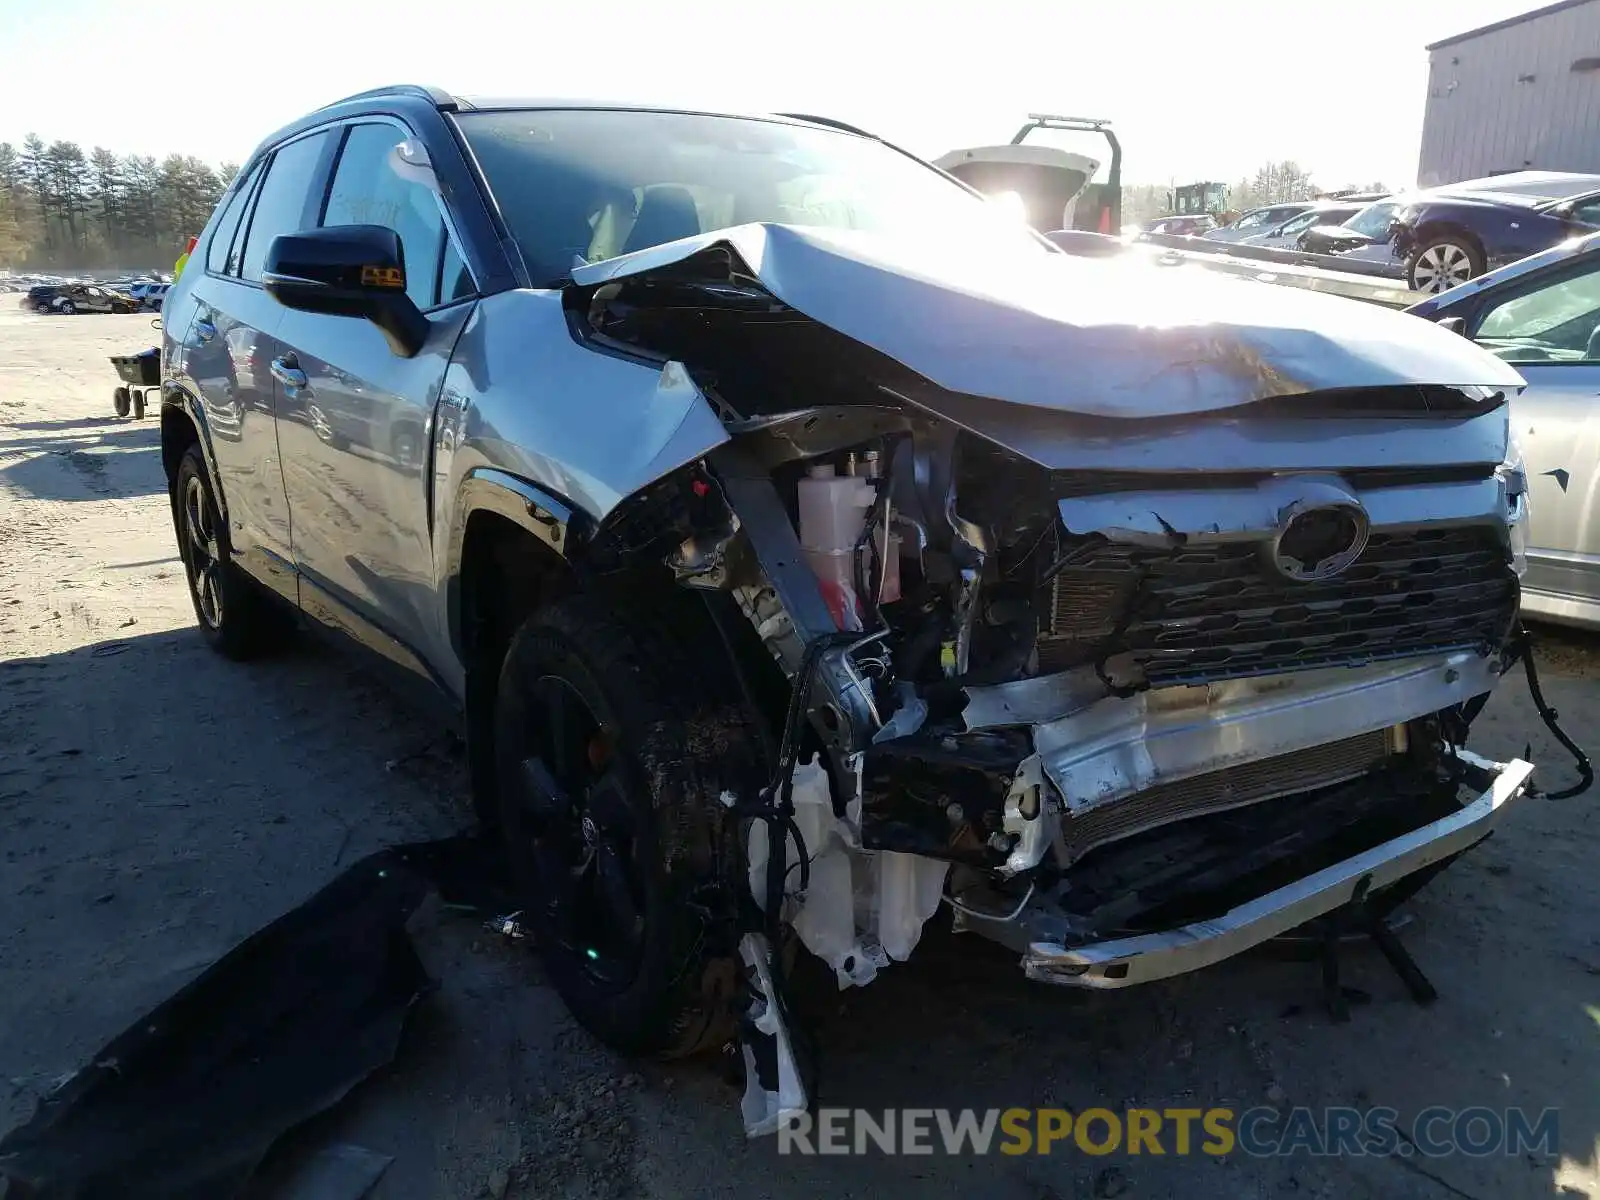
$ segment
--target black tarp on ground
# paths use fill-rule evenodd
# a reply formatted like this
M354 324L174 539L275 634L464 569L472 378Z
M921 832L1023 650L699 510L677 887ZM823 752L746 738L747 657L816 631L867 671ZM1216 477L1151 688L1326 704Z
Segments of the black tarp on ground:
M368 1074L392 1060L409 1010L431 985L404 926L429 889L426 875L408 864L405 850L387 850L361 860L304 903L247 939L102 1049L85 1068L41 1102L31 1120L0 1139L0 1176L10 1179L9 1198L40 1200L217 1200L236 1194L274 1142L287 1130L334 1105ZM439 845L415 848L419 864L447 861Z

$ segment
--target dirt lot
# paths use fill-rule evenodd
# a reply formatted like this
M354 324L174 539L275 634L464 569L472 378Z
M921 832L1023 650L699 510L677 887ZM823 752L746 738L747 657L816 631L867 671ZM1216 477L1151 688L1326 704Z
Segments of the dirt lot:
M1349 955L1348 979L1374 996L1344 1027L1326 1019L1312 966L1253 955L1169 984L1098 996L1026 984L1003 953L932 932L919 958L863 991L807 998L824 1043L824 1101L859 1107L1389 1105L1409 1115L1428 1105L1560 1108L1559 1157L1311 1159L1088 1157L1071 1149L1046 1158L778 1158L772 1144L743 1141L735 1093L712 1065L630 1065L598 1047L572 1023L526 953L436 909L418 914L416 940L441 989L417 1011L399 1060L312 1132L395 1155L378 1197L567 1196L958 1196L1411 1197L1600 1196L1600 875L1593 850L1595 796L1569 803L1523 800L1500 833L1423 893L1405 938L1444 996L1431 1010L1415 1007L1370 947ZM34 317L1 297L0 326L0 1127L22 1120L49 1084L244 936L306 897L352 859L388 843L449 833L467 822L463 774L446 741L345 663L309 647L249 668L211 656L195 634L168 517L155 426L112 417L110 354L136 352L153 339L146 317ZM1546 652L1548 693L1582 739L1600 731L1598 644L1567 635ZM1568 772L1516 681L1501 690L1475 732L1475 747L1504 757L1531 747L1556 786Z

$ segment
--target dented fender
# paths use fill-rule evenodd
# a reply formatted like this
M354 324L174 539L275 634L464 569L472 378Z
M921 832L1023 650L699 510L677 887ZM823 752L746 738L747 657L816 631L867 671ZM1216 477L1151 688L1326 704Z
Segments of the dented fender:
M656 362L587 345L572 335L560 292L518 290L488 297L478 305L458 344L443 385L440 463L436 494L453 498L470 471L486 467L507 471L568 502L598 524L633 493L726 442L729 434L682 364Z

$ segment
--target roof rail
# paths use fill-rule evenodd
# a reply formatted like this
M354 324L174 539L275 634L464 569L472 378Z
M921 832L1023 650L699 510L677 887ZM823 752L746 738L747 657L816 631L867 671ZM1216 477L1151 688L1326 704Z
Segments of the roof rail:
M389 96L400 95L410 96L426 100L442 111L455 111L461 105L455 97L439 88L413 84L393 84L370 89L348 96L324 106L326 108L353 101Z
M789 119L828 127L866 137L872 137L876 136L858 127L836 119L809 114L795 113L779 113L775 115Z

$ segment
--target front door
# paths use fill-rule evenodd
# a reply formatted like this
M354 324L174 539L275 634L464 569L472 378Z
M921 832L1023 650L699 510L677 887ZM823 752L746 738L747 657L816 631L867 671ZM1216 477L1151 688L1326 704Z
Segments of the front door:
M452 350L471 310L472 283L451 248L439 200L431 187L395 173L393 150L410 135L398 125L376 119L347 127L320 226L375 224L394 229L401 237L409 296L428 314L432 330L423 348L410 359L393 353L381 332L367 320L285 310L273 342L272 369L276 379L285 488L293 518L293 554L302 577L427 661L440 647L433 569L430 488L434 410Z

